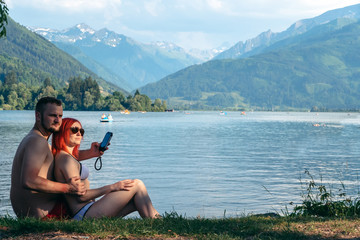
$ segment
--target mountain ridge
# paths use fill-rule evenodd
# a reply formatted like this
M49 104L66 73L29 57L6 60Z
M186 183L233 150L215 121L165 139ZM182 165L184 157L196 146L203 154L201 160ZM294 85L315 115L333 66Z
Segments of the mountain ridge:
M330 10L318 16L317 17L299 20L294 23L284 31L275 33L270 30L261 33L257 36L253 38L249 39L244 42L240 41L232 47L214 57L214 60L219 59L247 57L254 55L258 53L263 49L277 42L293 36L302 34L314 27L323 24L325 24L338 18L345 18L360 19L360 4L357 4L349 6L343 8Z
M108 81L125 87L128 90L132 90L151 82L157 81L163 77L191 65L203 62L199 57L202 54L193 52L191 54L175 44L166 42L156 42L148 44L144 44L122 34L119 34L105 28L96 31L86 24L78 24L73 27L63 30L56 30L41 28L28 28L52 42L60 48L70 54L96 73L102 75L94 66L94 62L98 66L102 66L102 69L108 69L111 77L103 77ZM86 56L91 59L91 63L79 56ZM75 50L66 45L70 45L77 48L77 54L74 54ZM217 53L206 53L213 56Z
M360 58L356 54L360 49L360 22L342 25L340 20L335 20L326 24L320 25L308 32L298 36L294 36L290 44L285 47L281 46L247 58L214 60L196 66L192 66L173 74L155 83L147 85L139 90L151 97L155 95L168 101L170 106L186 106L190 108L208 108L259 109L266 110L298 108L305 108L310 109L314 106L325 108L340 109L360 108L359 97L360 87Z

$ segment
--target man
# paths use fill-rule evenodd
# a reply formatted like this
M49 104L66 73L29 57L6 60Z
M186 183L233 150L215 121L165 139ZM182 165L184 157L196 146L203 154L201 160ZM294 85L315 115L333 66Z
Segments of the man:
M61 101L55 98L49 97L44 97L39 100L36 106L35 113L36 121L31 131L24 137L17 150L13 161L11 183L10 197L13 209L15 213L18 217L35 217L39 218L50 217L59 217L63 210L62 194L67 193L80 195L84 195L86 191L84 185L79 178L68 179L68 183L63 183L55 182L53 173L54 163L51 147L47 141L52 133L58 131L62 122L63 110ZM101 155L98 149L98 143L93 143L90 150L80 151L80 158L84 159Z

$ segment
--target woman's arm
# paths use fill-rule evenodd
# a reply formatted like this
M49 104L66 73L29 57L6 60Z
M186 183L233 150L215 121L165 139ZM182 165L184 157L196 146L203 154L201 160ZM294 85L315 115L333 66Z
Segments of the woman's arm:
M111 192L116 191L129 191L131 187L133 187L134 180L126 179L128 180L123 180L118 182L95 189L91 189L87 190L86 194L82 196L77 197L77 199L81 202L86 202L94 199Z
M96 157L102 156L105 153L99 150L100 143L96 142L93 142L91 145L90 149L84 150L79 150L79 154L78 161L80 161Z
M124 180L118 182L95 189L88 189L84 195L80 196L75 196L79 202L87 202L94 199L113 191L118 191L122 190L127 191L133 186L133 180ZM67 154L63 154L56 159L56 167L58 171L59 169L65 180L80 177L80 166L78 162L71 156Z
M82 196L77 198L79 202L87 202L94 199L104 195L112 191L112 189L111 185L107 185L96 189L88 189L85 195Z
M62 181L67 182L71 180L69 179L76 178L80 178L80 164L73 157L68 154L62 153L59 154L61 155L56 156L55 172L55 176L57 180L58 181ZM75 198L80 202L86 202L93 199L103 195L111 191L111 189L108 185L98 189L91 190L87 189L85 194L80 198ZM83 179L83 184L88 187L89 183L87 179L85 183Z

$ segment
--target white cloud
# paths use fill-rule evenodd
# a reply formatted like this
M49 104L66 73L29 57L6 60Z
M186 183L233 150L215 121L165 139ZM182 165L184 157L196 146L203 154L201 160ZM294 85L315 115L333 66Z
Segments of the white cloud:
M144 3L144 7L148 13L149 13L153 16L158 16L164 9L164 5L162 1L160 0L154 0L150 1L147 1Z
M105 27L116 32L124 34L142 42L159 41L163 40L172 41L180 46L189 47L197 45L206 47L212 44L218 45L222 39L233 42L245 40L269 29L276 32L284 30L296 21L301 19L314 17L330 10L360 3L359 0L5 0L9 7L11 16L16 16L18 21L24 25L62 29L73 26L78 23L83 22L96 29Z
M211 8L215 10L220 10L223 6L223 4L221 0L207 0L208 3Z
M64 11L64 10L72 12L77 12L91 10L101 10L114 5L121 4L122 0L101 0L97 1L87 0L9 0L5 2L8 2L9 7L24 6L51 11L57 10L58 11Z

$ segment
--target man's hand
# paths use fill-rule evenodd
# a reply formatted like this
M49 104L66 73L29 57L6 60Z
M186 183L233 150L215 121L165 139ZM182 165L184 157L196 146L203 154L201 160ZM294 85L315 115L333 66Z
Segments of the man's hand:
M70 178L68 182L69 188L69 189L68 193L73 194L79 195L80 196L85 195L86 191L85 184L82 182L81 181L80 177L73 177L75 178Z
M115 183L111 185L111 190L114 191L129 191L134 185L134 180L128 179L127 180L123 180Z

